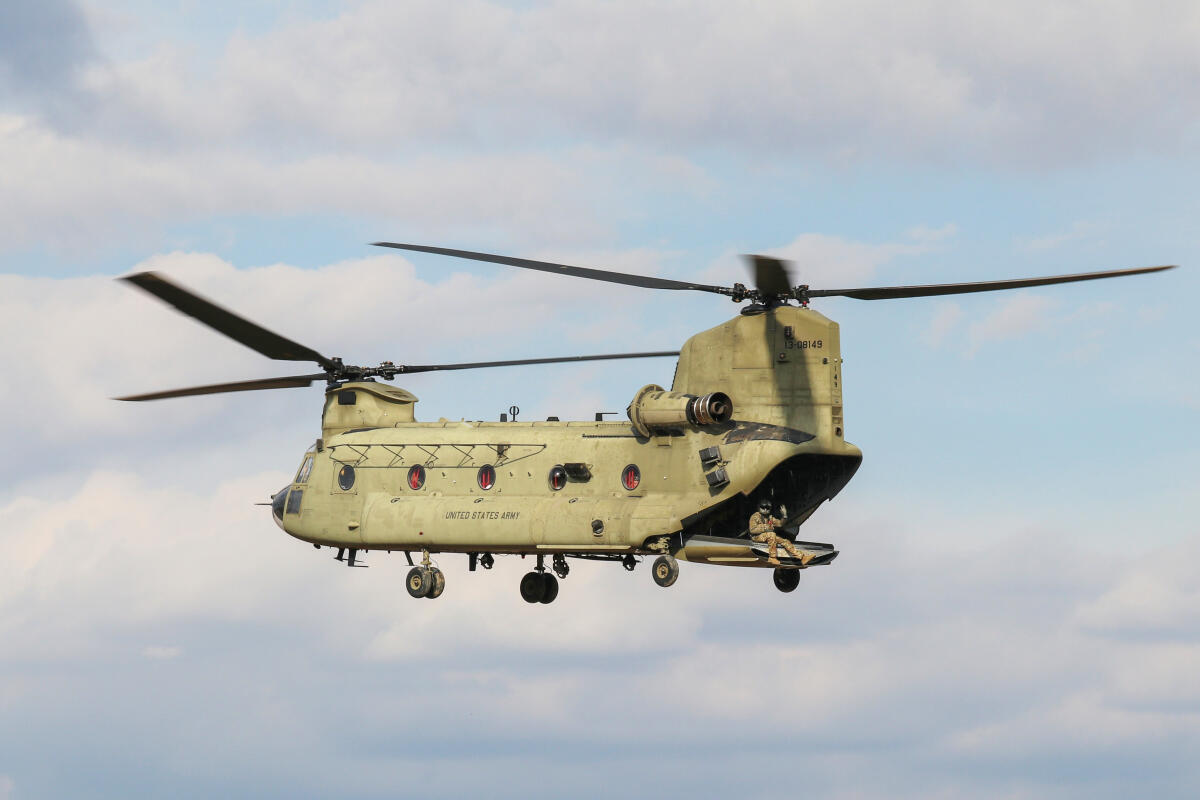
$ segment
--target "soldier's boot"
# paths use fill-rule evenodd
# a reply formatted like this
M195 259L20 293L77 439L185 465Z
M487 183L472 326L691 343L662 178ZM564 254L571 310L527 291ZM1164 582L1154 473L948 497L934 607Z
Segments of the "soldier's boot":
M810 553L801 553L790 540L784 540L784 547L792 558L799 559L802 566L807 566L815 556Z

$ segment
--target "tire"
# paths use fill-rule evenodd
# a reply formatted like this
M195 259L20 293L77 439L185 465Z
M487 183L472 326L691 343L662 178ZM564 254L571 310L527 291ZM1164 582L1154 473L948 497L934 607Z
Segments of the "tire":
M543 593L540 602L544 604L548 604L554 601L558 595L559 591L559 586L558 581L554 575L547 573L542 573Z
M429 599L435 599L443 593L445 586L445 577L441 570L435 567L430 570L431 574L431 583L429 591L425 596Z
M529 603L540 603L545 592L545 585L542 579L542 574L537 572L528 572L522 579L520 583L520 590L522 598Z
M800 579L800 570L796 569L791 569L775 568L773 577L776 588L780 591L786 593L794 591L798 586Z
M429 592L432 586L432 581L429 573L425 568L419 567L414 567L407 573L406 586L409 595L415 598L425 597Z
M678 578L679 574L679 568L677 560L673 556L662 555L657 557L653 563L652 570L652 575L656 584L664 588L672 586Z

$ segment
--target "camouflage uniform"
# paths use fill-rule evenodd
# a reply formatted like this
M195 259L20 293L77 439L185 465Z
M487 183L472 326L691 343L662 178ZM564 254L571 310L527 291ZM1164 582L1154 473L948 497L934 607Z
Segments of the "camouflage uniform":
M808 554L801 554L790 540L777 534L775 528L782 523L770 515L761 511L757 511L751 515L749 522L749 532L753 541L768 544L769 552L768 563L778 565L777 548L781 544L791 557L801 560L802 565L806 565L813 557Z

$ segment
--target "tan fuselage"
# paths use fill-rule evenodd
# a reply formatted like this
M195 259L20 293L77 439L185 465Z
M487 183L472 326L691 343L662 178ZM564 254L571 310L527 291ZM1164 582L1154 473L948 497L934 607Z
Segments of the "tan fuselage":
M844 485L862 458L859 449L844 440L839 326L812 310L785 306L741 316L690 338L682 349L670 393L692 397L724 392L733 403L731 421L700 425L687 421L640 429L630 422L415 422L413 397L405 391L370 382L347 383L327 392L322 437L288 491L302 493L277 516L287 533L313 543L369 549L475 552L614 553L678 550L690 534L733 534L751 497L768 490L795 526ZM551 470L566 465L571 469L560 490L552 487ZM419 489L409 488L409 472L423 466L425 480ZM628 489L623 479L630 464L641 474L636 488ZM494 468L494 485L481 487L480 470ZM654 420L670 417L656 411L642 416ZM352 467L352 483L346 488L346 467Z

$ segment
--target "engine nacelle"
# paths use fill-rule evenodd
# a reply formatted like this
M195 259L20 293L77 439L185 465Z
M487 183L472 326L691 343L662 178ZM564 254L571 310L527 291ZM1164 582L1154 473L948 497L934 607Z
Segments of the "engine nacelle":
M666 391L661 386L650 384L638 391L633 401L627 409L627 414L636 429L642 436L649 437L655 431L677 428L682 425L692 425L703 426L723 423L732 418L733 408L730 398L722 392L714 392L699 396Z

